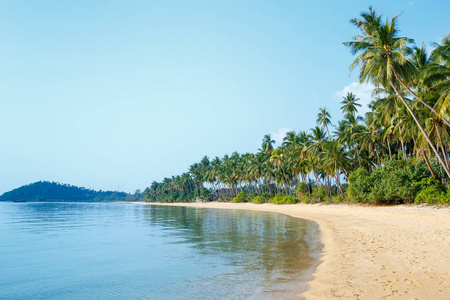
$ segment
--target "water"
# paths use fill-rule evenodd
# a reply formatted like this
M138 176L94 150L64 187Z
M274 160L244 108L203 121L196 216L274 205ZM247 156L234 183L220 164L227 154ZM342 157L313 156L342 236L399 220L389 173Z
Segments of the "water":
M0 299L231 299L298 298L301 291L306 288L305 281L310 279L311 270L318 262L314 257L320 248L316 238L317 230L315 223L278 214L270 213L129 204L106 203L0 203Z

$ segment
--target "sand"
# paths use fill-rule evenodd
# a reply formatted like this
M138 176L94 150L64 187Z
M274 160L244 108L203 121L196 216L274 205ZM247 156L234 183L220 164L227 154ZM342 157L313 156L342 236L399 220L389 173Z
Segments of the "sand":
M258 204L245 203L241 204L213 202L206 203L172 204L193 207L265 211L282 213L290 216L312 220L318 223L321 233L321 238L324 245L321 261L314 274L314 280L310 282L310 289L303 295L310 299L450 299L450 208L441 208L396 206L392 207L366 207L347 205L312 205L300 204L290 205Z

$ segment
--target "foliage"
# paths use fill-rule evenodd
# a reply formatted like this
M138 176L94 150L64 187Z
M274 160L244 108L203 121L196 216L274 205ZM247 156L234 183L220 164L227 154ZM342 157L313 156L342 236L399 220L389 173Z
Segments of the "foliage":
M328 198L328 196L324 188L320 187L322 188L313 188L312 191L311 198L315 200L322 201L327 200Z
M336 196L335 196L331 199L336 203L341 203L345 201L345 199L343 195L338 195Z
M262 196L256 196L250 201L253 203L260 204L265 203L267 202L267 198L266 198Z
M304 196L299 198L299 202L306 204L312 203L311 202L311 201L308 197Z
M428 204L446 204L450 203L450 197L449 193L446 194L445 192L436 185L431 185L420 191L415 198L414 203L417 204L427 203Z
M360 168L350 174L349 179L349 185L347 190L347 194L351 201L365 203L369 201L368 197L373 187L373 182L370 177L370 173L365 169Z
M295 197L291 195L277 195L271 199L270 200L271 203L278 204L293 204L298 202L298 199Z
M233 198L232 202L235 203L240 203L247 202L248 200L248 196L246 192L241 192L234 198Z
M97 191L80 187L54 182L40 181L20 187L9 192L7 192L0 196L0 201L51 201L72 202L76 201L81 202L94 202L117 201L139 201L142 197L139 190L134 194L132 195L122 192L102 191Z
M431 175L426 165L422 162L414 163L413 159L399 160L392 160L386 161L385 165L377 168L370 174L367 170L360 169L352 173L349 178L350 185L347 191L351 201L374 204L388 204L411 203L419 192L424 183L428 181Z
M285 199L285 203L290 204L294 204L298 202L298 200L295 196L291 195L288 195L284 197Z
M302 182L301 182L297 185L296 194L299 197L304 196L308 193L308 189L306 183Z
M429 204L446 204L450 203L450 191L445 192L445 187L436 180L431 177L422 179L420 182L414 184L422 189L416 196L414 202L416 204L420 204L424 203Z

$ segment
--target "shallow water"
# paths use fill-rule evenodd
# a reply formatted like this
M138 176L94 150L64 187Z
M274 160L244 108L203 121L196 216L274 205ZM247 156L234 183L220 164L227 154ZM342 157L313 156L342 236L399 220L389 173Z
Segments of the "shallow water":
M104 203L0 203L0 299L229 299L296 298L305 287L304 283L317 261L314 257L319 247L315 237L317 230L315 223L278 214L271 213L130 204Z

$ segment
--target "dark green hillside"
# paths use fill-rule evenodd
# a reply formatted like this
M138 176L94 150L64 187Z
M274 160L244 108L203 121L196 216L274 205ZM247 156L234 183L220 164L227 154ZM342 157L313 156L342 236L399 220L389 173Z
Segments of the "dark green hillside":
M62 184L55 182L40 181L20 187L11 191L7 192L0 196L0 201L49 201L61 201L72 202L76 201L91 202L116 201L134 201L139 200L140 194L138 191L133 195L123 192L111 191L97 191L81 187L73 186L66 184Z

